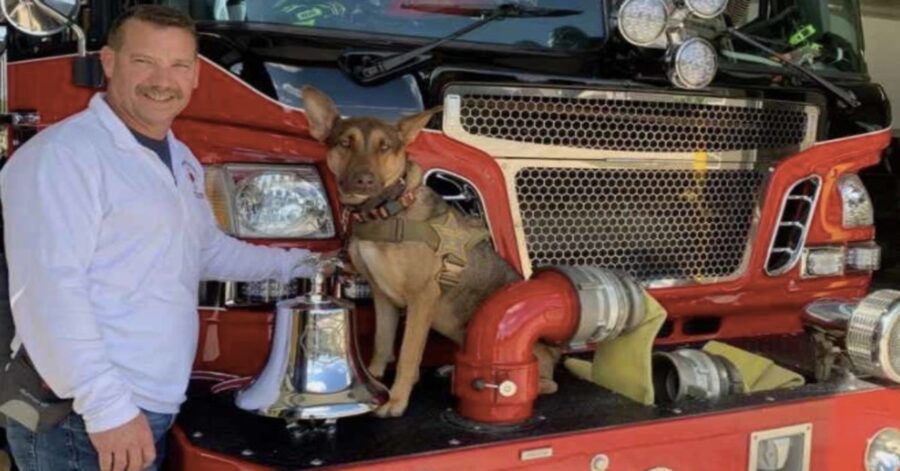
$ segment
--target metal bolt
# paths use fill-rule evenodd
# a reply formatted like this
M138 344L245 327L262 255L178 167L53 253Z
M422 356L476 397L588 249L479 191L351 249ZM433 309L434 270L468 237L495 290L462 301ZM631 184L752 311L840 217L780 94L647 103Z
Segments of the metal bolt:
M518 389L516 384L510 380L504 380L499 386L499 394L504 397L510 397L516 394Z
M252 450L248 449L245 449L241 451L241 455L247 457L254 455L254 453Z
M591 462L591 471L607 471L610 465L610 461L607 455L603 454L599 454L594 456Z

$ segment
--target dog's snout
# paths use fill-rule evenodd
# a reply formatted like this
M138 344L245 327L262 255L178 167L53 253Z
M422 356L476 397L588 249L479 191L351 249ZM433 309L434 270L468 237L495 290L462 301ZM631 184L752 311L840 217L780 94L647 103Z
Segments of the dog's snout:
M367 172L359 172L354 175L352 179L352 184L356 189L361 190L370 190L374 188L376 183L375 175L371 172Z

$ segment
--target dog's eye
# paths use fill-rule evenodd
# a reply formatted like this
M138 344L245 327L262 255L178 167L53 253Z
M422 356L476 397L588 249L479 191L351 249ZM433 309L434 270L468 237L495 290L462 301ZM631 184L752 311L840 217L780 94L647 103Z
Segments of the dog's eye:
M348 138L344 138L339 141L339 145L344 148L350 148L350 139Z
M380 145L380 151L385 152L389 151L391 148L391 146L387 143L385 142Z

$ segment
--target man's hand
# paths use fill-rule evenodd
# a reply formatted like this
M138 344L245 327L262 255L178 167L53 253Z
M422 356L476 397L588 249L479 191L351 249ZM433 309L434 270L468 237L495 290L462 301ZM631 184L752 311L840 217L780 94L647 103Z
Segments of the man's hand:
M106 431L89 434L90 439L98 454L101 471L140 471L150 467L156 458L155 446L153 436L148 422L144 413L139 413L135 418L120 426Z

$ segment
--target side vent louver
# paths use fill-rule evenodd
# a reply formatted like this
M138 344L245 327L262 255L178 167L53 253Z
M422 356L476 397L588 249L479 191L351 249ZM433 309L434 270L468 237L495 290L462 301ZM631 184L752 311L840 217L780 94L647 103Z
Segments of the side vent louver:
M799 260L818 198L822 180L817 176L812 176L797 182L791 187L782 203L780 218L771 243L766 266L766 273L771 276L780 275L792 269Z

